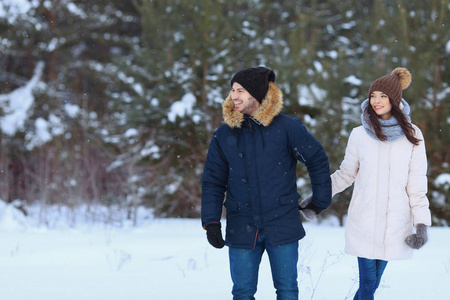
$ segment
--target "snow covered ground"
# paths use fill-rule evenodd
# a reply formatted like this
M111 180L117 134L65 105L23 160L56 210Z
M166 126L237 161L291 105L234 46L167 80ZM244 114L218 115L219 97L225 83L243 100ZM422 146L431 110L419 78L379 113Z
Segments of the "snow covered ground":
M78 220L75 224L63 218L61 212L48 212L47 226L38 225L36 213L25 218L16 210L0 201L0 299L11 300L26 300L79 299L137 300L141 299L164 300L184 299L188 300L231 299L231 283L228 267L227 247L218 251L207 243L206 236L198 219L154 219L149 211L141 213L138 226L134 227L125 222L120 226ZM357 269L356 258L343 254L344 238L344 229L336 226L306 223L307 237L300 242L299 281L300 299L351 299L357 287ZM422 249L416 252L413 260L389 262L376 299L440 300L450 299L450 290L447 286L450 282L450 228L434 227L429 229L429 243ZM260 270L260 278L256 299L275 299L267 256L264 255Z

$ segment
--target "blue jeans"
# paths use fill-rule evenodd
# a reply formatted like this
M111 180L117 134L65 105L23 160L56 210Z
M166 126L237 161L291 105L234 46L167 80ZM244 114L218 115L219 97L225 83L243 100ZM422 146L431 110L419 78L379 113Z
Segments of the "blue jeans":
M234 300L240 300L255 299L254 296L257 290L258 275L260 262L264 251L267 251L271 268L273 281L278 300L289 299L298 300L297 266L298 258L298 241L289 244L273 247L271 247L267 238L264 234L257 238L255 249L247 249L229 248L229 252L230 268L233 285L232 293Z
M359 288L355 295L354 300L373 300L375 292L379 285L381 280L382 275L385 269L388 262L383 260L368 259L364 258L358 257L359 275Z

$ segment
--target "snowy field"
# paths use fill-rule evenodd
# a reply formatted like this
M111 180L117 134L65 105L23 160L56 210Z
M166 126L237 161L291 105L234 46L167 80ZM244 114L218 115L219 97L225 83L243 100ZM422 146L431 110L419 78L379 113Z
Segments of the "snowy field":
M190 300L231 299L231 283L228 267L227 247L218 251L207 243L206 236L198 219L154 219L148 211L141 213L136 228L125 222L120 225L105 225L98 222L83 221L64 212L47 212L47 226L39 225L37 212L26 218L11 207L0 201L0 299L11 300L78 300L82 299L135 300L145 299L160 300ZM336 226L305 223L307 235L300 243L299 279L300 299L322 299L326 300L351 299L357 287L357 263L354 257L343 254L344 229ZM389 262L375 299L441 300L450 299L450 228L435 227L429 229L429 243L422 249L416 252L413 260ZM256 299L275 299L267 256L264 255L260 270L260 278Z

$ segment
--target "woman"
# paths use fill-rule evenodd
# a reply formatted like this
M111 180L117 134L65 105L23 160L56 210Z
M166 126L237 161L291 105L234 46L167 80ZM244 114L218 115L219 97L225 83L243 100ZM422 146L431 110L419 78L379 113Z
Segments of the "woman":
M427 242L427 226L431 226L431 217L427 195L427 162L423 137L419 128L410 123L410 106L402 97L402 91L411 84L411 74L406 68L396 68L392 73L376 80L371 86L368 94L369 98L362 103L362 125L353 129L350 135L344 158L339 169L331 175L333 195L344 190L354 182L354 189L348 212L345 237L346 241L345 252L358 257L359 274L360 284L354 299L374 299L374 294L379 284L384 270L389 260L412 258L412 249L420 249ZM417 229L414 235L413 226Z

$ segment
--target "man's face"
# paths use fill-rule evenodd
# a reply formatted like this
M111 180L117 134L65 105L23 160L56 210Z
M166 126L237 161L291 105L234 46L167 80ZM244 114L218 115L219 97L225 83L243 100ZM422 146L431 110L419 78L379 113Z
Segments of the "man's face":
M247 92L239 83L235 82L234 81L231 91L231 98L233 101L236 110L244 114L251 115L253 115L260 106L260 103Z

